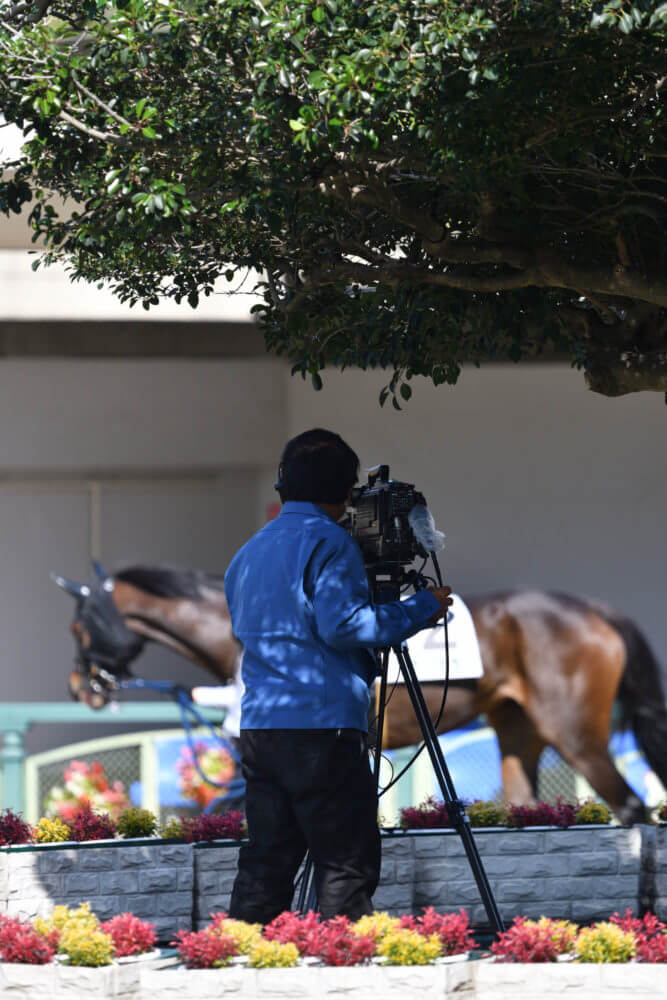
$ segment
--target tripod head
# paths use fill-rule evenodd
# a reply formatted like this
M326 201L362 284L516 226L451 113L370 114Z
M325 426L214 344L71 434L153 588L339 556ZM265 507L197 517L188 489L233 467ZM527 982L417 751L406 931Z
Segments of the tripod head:
M378 604L392 602L400 599L401 595L407 587L413 587L415 591L424 589L428 586L429 582L421 572L415 569L407 569L398 563L393 566L386 566L379 570L374 567L367 567L367 573L370 587L374 602Z

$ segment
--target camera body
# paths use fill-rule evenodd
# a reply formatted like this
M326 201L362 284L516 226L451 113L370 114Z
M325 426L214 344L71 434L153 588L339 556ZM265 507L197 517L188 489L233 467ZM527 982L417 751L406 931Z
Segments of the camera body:
M394 580L402 580L406 574L404 569L419 557L426 558L428 554L415 535L408 516L415 506L426 506L425 497L411 484L390 480L388 465L382 465L368 475L368 484L353 489L349 514L349 530L360 546L367 571L371 577L387 576Z

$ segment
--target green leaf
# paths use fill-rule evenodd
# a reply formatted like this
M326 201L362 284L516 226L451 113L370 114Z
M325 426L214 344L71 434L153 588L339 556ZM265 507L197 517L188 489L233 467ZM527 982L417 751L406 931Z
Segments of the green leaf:
M402 383L400 387L400 392L403 399L407 401L411 398L412 392L412 388L406 383Z
M291 119L289 121L289 125L292 130L296 132L300 132L304 130L307 126L299 120Z
M326 74L319 70L315 70L308 76L308 82L309 86L318 89L324 88L329 82Z
M322 377L316 372L311 373L311 378L313 387L316 391L320 391L323 387Z
M317 23L322 23L326 18L326 13L322 7L318 6L313 9L312 16L313 20Z

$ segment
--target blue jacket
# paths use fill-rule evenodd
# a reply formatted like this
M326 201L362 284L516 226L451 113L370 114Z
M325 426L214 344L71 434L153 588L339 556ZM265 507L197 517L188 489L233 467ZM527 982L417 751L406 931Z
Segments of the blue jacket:
M225 587L234 633L243 646L242 676L245 687L242 703L241 729L303 729L354 728L366 731L370 696L369 687L377 671L371 648L399 644L427 625L441 607L433 595L424 590L405 600L374 606L360 549L352 537L316 504L288 501L277 518L266 525L236 554L225 576Z

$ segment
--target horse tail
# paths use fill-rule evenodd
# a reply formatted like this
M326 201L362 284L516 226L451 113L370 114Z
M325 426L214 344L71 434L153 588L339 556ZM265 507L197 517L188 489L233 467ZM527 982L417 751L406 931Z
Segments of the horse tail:
M667 788L667 713L659 663L648 642L638 627L630 620L613 614L609 620L623 638L626 649L626 666L619 686L618 695L622 711L622 726L632 728L638 743L650 766Z

